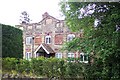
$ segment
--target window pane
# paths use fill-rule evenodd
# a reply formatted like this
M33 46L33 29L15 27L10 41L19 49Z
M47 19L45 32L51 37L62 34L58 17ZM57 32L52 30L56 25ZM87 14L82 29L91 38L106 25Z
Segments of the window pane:
M46 43L48 43L48 38L46 38Z
M80 55L80 61L83 61L83 55Z
M75 36L74 34L69 34L67 37L67 41L71 41Z
M56 58L62 58L62 53L56 53Z
M30 52L29 55L29 59L32 57Z
M74 58L74 53L68 53L68 57L73 58Z
M32 26L28 26L28 30L32 30Z
M51 41L49 36L49 38L48 43L52 42Z
M26 44L31 44L32 42L32 37L26 37Z
M71 57L71 55L72 54L68 53L68 57Z
M28 52L26 54L26 58L28 61L31 57L31 54L32 53Z
M26 60L28 60L28 53L26 53Z
M51 43L51 35L50 37L49 35L45 37L45 41L47 42L44 43L49 44Z
M84 61L88 61L88 55L84 55Z
M71 57L74 58L74 53L73 54L72 52Z
M40 30L41 29L41 25L39 25L35 27L37 28L35 29L39 29Z

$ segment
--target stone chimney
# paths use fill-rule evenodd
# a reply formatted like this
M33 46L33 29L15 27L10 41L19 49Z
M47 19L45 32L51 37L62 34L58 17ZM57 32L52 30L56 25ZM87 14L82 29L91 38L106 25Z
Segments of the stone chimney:
M50 15L46 12L42 15L42 17L43 19L47 17L48 16Z

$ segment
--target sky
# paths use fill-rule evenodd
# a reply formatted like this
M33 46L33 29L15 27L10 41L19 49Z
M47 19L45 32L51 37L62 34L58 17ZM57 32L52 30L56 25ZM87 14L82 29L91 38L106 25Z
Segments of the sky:
M42 20L42 13L43 15L46 11L47 12L52 16L58 19L65 19L61 16L60 7L58 4L60 1L61 0L0 0L0 11L1 9L0 14L0 23L8 25L13 25L11 26L18 25L20 23L20 19L19 21L21 14L21 12L26 11L27 11L27 12L29 15L31 20L33 20L30 22L38 22Z

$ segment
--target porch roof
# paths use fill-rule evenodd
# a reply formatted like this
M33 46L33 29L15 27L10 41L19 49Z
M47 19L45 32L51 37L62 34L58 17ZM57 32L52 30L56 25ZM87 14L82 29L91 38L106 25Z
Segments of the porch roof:
M47 44L43 43L35 50L34 54L35 53L41 48L43 48L47 54L54 54L55 53L54 50Z

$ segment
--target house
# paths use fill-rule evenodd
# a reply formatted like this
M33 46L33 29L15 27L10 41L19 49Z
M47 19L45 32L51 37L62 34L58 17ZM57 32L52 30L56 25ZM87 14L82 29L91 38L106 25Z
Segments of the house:
M40 22L36 23L32 23L28 24L22 23L21 25L17 25L17 27L22 28L23 28L23 43L24 47L23 52L24 56L22 57L26 59L31 59L29 58L33 57L35 58L40 56L49 57L66 58L71 57L69 58L73 57L76 58L80 57L80 53L76 52L70 52L68 53L65 51L62 52L61 50L63 43L67 41L71 41L73 38L79 36L80 38L81 34L79 33L71 32L69 28L65 25L65 21L63 20L56 19L56 18L50 15L46 12L42 15L42 20ZM83 53L82 54L83 56Z

